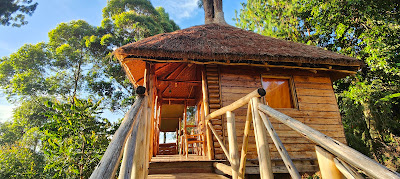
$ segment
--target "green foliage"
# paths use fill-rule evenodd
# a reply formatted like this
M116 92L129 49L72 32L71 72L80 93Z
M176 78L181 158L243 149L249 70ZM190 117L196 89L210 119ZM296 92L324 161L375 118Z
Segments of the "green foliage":
M399 165L391 165L387 163L387 156L392 157L396 161L398 144L395 144L400 135L400 108L399 104L400 82L400 45L400 15L398 2L394 0L385 1L359 0L333 0L329 1L319 0L264 0L260 1L248 0L247 3L243 3L240 12L235 19L239 27L278 38L300 42L318 46L329 50L334 51L363 60L367 65L354 77L350 77L335 82L335 88L349 145L396 170L400 169Z
M163 8L154 8L148 0L110 0L104 10L104 19L99 27L93 26L82 20L78 20L60 24L48 33L49 43L27 44L23 46L16 52L7 57L0 58L0 87L7 96L8 100L18 106L14 110L13 118L10 122L0 123L0 145L4 150L0 151L0 178L88 178L109 144L110 135L114 133L120 124L113 125L106 119L98 117L106 108L112 111L119 110L125 111L133 102L135 98L132 85L126 77L119 62L113 58L112 53L115 48L159 33L175 31L179 28L170 18ZM20 149L21 156L16 155Z
M1 1L0 2L0 21L1 25L7 26L11 25L15 27L19 27L28 23L25 19L25 15L32 15L36 8L38 4L39 3L33 3L32 0L3 0Z
M54 173L54 178L79 178L81 177L88 178L96 165L100 160L108 145L109 140L108 139L109 135L108 130L112 127L110 122L106 119L97 117L101 110L101 108L99 108L100 102L95 103L91 100L83 100L75 99L73 103L47 102L47 107L52 107L55 111L46 113L50 120L42 127L44 134L42 140L43 150L48 161L45 168L47 172Z
M3 57L0 61L0 87L4 89L4 92L10 96L18 95L23 96L36 96L39 94L47 93L48 91L44 90L49 86L45 79L45 73L47 68L50 61L49 57L49 53L46 49L46 44L42 43L39 43L34 45L30 44L26 44L23 46L16 52L10 55L10 57Z
M14 144L0 145L0 178L44 178L43 168L44 164L43 156L26 147L20 143L16 143Z

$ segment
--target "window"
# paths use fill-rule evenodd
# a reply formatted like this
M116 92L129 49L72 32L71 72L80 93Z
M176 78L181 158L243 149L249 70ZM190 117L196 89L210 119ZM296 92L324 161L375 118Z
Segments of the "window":
M293 98L292 90L289 78L274 78L266 76L262 78L262 85L263 87L266 91L265 100L266 98L266 104L273 108L294 108L295 106Z

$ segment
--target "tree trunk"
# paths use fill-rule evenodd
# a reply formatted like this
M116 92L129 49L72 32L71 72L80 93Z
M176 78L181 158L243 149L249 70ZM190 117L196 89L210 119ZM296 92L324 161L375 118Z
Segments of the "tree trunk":
M213 22L219 24L226 24L225 20L224 19L224 14L222 6L222 0L214 0L214 18Z
M81 64L83 63L79 62L78 63L77 69L74 75L74 89L72 97L72 104L74 104L74 99L76 96L78 86L79 78L80 80Z
M203 6L205 14L205 24L208 24L213 23L214 15L214 11L213 0L203 0Z

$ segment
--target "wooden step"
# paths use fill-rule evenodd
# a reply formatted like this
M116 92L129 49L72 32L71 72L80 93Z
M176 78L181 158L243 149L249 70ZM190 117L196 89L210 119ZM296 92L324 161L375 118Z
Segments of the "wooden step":
M212 173L213 171L212 161L172 161L170 162L151 162L149 166L149 174L162 174L191 173Z
M183 179L190 178L207 179L227 179L227 177L213 173L178 173L176 174L158 174L148 175L148 178L151 179Z

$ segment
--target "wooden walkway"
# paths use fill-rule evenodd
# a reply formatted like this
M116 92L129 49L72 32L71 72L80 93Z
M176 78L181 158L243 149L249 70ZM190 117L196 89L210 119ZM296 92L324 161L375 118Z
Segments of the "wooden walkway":
M162 178L173 179L178 178L176 179L185 178L193 178L200 177L201 179L222 178L226 178L226 177L214 173L215 170L213 166L214 160L208 160L208 158L204 156L200 156L195 154L189 154L188 157L181 155L158 155L152 158L150 164L149 169L149 173L148 178L155 179Z
M213 178L220 179L227 179L227 177L220 175L212 173L179 173L177 174L159 174L149 175L148 178L151 179L180 179L193 178L210 179L215 179Z

